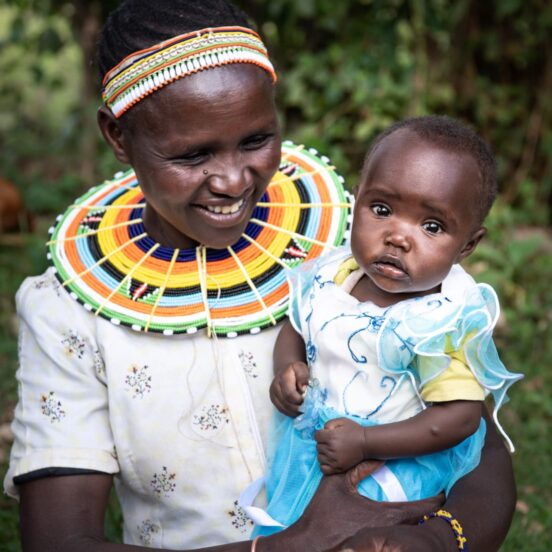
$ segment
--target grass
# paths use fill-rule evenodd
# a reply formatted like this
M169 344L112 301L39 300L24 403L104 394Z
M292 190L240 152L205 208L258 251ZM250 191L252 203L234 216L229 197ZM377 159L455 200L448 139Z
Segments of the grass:
M549 436L552 423L552 338L552 295L548 289L552 277L552 239L545 229L533 228L522 230L512 225L508 209L498 209L490 219L491 237L475 254L470 269L480 281L488 281L498 290L504 312L495 336L504 362L512 371L524 372L525 378L511 390L511 401L501 412L501 421L518 448L513 458L518 488L518 502L512 526L502 552L542 552L552 550L552 446ZM0 476L5 474L9 444L3 436L10 419L16 396L15 372L17 364L16 323L14 313L14 293L26 275L40 273L46 266L43 242L46 231L44 222L35 235L0 236L0 397ZM17 502L0 496L0 551L19 552ZM106 520L106 534L117 541L120 537L120 514L113 496Z

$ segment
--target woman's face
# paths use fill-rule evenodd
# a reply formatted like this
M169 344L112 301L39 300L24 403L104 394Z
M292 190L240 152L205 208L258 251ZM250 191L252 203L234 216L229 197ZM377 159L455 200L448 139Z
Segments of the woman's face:
M244 231L255 205L261 197L279 164L281 153L281 138L274 102L273 87L266 73L253 65L237 64L203 71L170 84L138 104L107 130L100 124L105 134L111 132L116 144L108 138L119 160L128 163L134 168L147 202L144 217L144 224L152 238L164 245L188 249L200 244L215 248L223 248L236 242Z

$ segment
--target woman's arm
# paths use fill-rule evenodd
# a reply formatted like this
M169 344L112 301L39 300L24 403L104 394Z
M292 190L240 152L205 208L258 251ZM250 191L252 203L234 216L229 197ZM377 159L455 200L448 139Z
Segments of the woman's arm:
M389 459L424 455L449 448L459 443L477 430L481 417L481 401L463 401L459 400L435 404L412 417L402 421L374 426L364 427L347 418L338 418L327 423L324 429L317 432L315 436L321 468L324 474L330 474L342 472L367 459Z
M506 537L514 512L516 497L516 490L511 459L486 409L483 407L483 416L487 423L486 439L479 466L456 483L451 490L447 499L442 508L450 512L459 522L467 539L470 552L492 552L498 550ZM399 525L384 527L363 529L333 550L347 550L357 552L426 552L430 550L448 551L453 552L459 550L449 524L439 518L433 518L422 525Z
M110 475L97 475L76 475L42 478L20 485L20 521L23 552L124 552L154 550L161 549L110 543L105 540L104 529L104 517L114 477ZM212 552L249 552L251 545L249 541L201 549Z
M20 485L20 516L21 538L24 552L142 552L162 549L111 543L105 541L104 526L104 518L113 481L112 475L73 475L36 479ZM285 532L264 539L258 548L259 552L276 552L298 550L308 550L309 534L287 536ZM201 548L201 552L251 552L251 541L244 541L224 545Z

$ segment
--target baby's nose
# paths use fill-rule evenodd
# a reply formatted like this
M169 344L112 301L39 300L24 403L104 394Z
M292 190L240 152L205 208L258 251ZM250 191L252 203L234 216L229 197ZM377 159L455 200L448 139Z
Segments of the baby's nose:
M395 247L400 248L406 251L409 251L411 247L411 244L407 234L404 230L400 229L394 229L387 234L385 238L385 245L389 245Z

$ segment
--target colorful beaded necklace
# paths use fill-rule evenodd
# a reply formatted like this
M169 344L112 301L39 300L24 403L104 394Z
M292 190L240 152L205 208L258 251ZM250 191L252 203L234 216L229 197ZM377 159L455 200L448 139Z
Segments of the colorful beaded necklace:
M138 331L161 332L165 334L190 333L206 328L209 335L232 337L245 333L254 333L275 324L285 316L288 302L286 271L343 243L348 236L352 199L328 159L309 149L286 142L283 146L281 165L255 209L242 237L231 247L219 250L199 246L192 249L179 249L162 246L149 237L143 225L144 197L133 170L117 174L114 179L91 189L58 217L56 226L50 229L49 258L62 285L90 312Z

